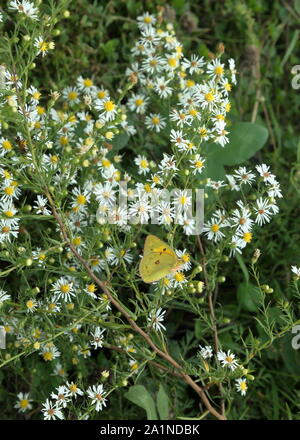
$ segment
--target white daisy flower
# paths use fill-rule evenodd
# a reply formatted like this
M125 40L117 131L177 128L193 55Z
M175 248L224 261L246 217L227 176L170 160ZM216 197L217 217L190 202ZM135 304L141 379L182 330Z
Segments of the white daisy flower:
M248 388L246 379L244 378L240 378L236 380L236 385L235 383L238 392L240 392L242 396L245 396Z
M94 337L93 338L90 342L91 345L94 346L94 349L100 348L103 346L104 338L103 333L104 335L105 329L101 329L100 327L96 327L93 333L90 334Z
M203 347L200 345L199 344L200 353L201 357L205 359L208 359L212 357L213 355L213 349L212 347L207 345Z
M98 412L102 410L106 405L107 399L105 398L105 394L104 389L102 384L98 384L100 385L96 385L90 386L87 390L88 397L92 400L91 401L92 405L95 405L95 410Z
M70 398L70 394L68 388L64 385L63 385L56 388L56 393L54 392L51 393L51 398L57 401L57 405L59 405L63 408L66 408L68 404L71 400Z
M261 226L266 223L269 223L271 218L270 204L268 199L264 199L261 197L256 201L256 205L254 208L255 214L256 212L256 217L255 222L260 226Z
M155 312L156 311L151 311L147 319L148 321L151 325L157 331L166 330L166 328L162 323L164 320L164 316L166 312L167 311L163 311L162 308L160 308Z
M64 419L63 412L62 414L61 408L57 402L53 402L48 399L47 399L45 403L42 404L43 408L42 411L44 418L44 420L53 420L60 419L60 420Z
M221 363L223 367L227 367L231 369L232 371L237 368L238 364L237 359L236 361L235 356L229 349L228 352L219 351L217 354L217 358Z
M24 413L29 410L32 409L32 403L31 405L32 400L29 397L29 393L24 393L20 392L17 396L18 399L16 405L15 403L14 408L19 409L17 410L21 413Z

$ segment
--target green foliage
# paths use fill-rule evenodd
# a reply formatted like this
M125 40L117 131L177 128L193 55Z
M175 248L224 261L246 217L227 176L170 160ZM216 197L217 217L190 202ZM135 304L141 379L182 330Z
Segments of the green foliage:
M214 403L220 409L218 384L222 383L228 419L299 419L299 392L300 366L299 351L293 349L291 329L299 320L299 291L290 269L293 264L299 266L300 167L299 120L300 92L291 88L293 66L299 64L299 34L300 2L271 2L267 0L212 2L171 0L164 14L172 23L186 53L214 57L221 41L225 47L224 57L236 59L238 82L232 93L232 110L228 116L229 143L223 148L208 142L202 150L207 154L205 173L192 178L200 187L206 179L221 180L240 165L251 169L258 163L269 164L282 186L284 198L279 201L280 212L271 223L260 229L242 255L228 260L224 248L205 242L205 260L195 238L181 238L178 228L167 237L174 245L190 251L194 267L201 264L201 270L192 277L183 292L176 297L156 294L154 288L141 284L136 273L145 233L160 231L145 226L128 238L112 227L108 232L102 226L92 227L85 237L86 252L91 256L103 253L103 248L111 246L128 247L134 252L134 267L106 267L100 277L110 287L117 277L114 296L135 322L149 332L158 346L168 351L200 385L211 384ZM5 419L24 418L14 407L19 392L29 392L35 407L28 417L40 419L42 404L58 386L74 380L80 389L99 382L110 391L107 408L99 413L79 405L72 416L79 418L87 415L95 419L194 419L211 418L195 393L168 370L171 366L157 357L139 335L134 334L131 326L114 310L108 321L102 317L107 313L105 298L95 304L84 295L80 296L74 310L63 308L58 326L52 322L52 314L42 308L36 321L30 313L23 314L27 300L48 298L51 287L58 277L73 276L80 285L91 283L90 277L72 261L63 238L57 234L57 223L53 216L36 215L31 208L37 195L42 193L45 183L51 187L54 173L50 171L38 176L28 164L14 141L13 152L24 165L24 169L16 178L25 190L17 207L22 226L20 244L9 243L1 248L1 289L13 291L13 300L0 308L1 322L16 315L22 339L8 333L6 350L0 352L0 401ZM145 12L155 13L167 5L165 1L72 1L39 2L44 21L37 24L24 20L19 23L19 35L11 34L13 22L8 20L1 24L0 65L18 66L24 80L41 90L48 117L55 104L49 94L74 84L79 76L91 78L97 86L103 85L115 97L120 96L120 107L126 105L129 88L125 72L132 59L131 48L138 35L135 17ZM169 141L166 135L142 131L141 115L135 115L136 135L132 138L118 127L112 140L106 140L112 152L108 159L114 161L114 153L124 156L123 171L133 172L132 155L147 153L158 164ZM79 155L66 147L62 156L64 181L54 191L58 211L68 218L67 207L70 202L68 170L79 173L83 182L92 175L90 163L98 163L101 153ZM231 372L199 356L199 345L213 345L213 323L208 298L209 291L214 304L220 349L234 352L241 361L243 372ZM38 341L58 344L64 333L72 336L58 348L64 353L64 374L55 372L32 345ZM1 135L29 137L18 111L0 107ZM90 325L106 329L112 337L98 354L86 355ZM162 303L167 310L165 337L149 329L147 319L150 308ZM27 33L34 39L42 32L47 41L54 41L56 47L45 57L34 57L31 43L26 43ZM32 252L42 245L47 252L47 270L32 261ZM218 193L213 191L205 207L208 212L224 207ZM245 397L237 394L234 381L242 375L248 379L248 390ZM49 154L43 138L37 138L30 147L34 153ZM129 369L127 348L139 365L138 375ZM156 102L156 108L166 118L170 104ZM36 337L34 331L44 324L48 331ZM251 262L255 248L262 250L256 263ZM101 144L105 132L101 128L95 143ZM9 166L9 160L1 156L1 169ZM16 42L19 38L24 50L18 53ZM53 124L51 128L54 140L59 128ZM150 363L154 360L163 364L161 370ZM75 139L85 135L81 127ZM202 290L196 286L199 281L205 283ZM125 338L118 345L115 339L119 336ZM207 281L203 270L206 266L208 277ZM6 11L8 1L0 9ZM71 338L78 333L75 344ZM89 111L84 105L78 110ZM181 168L180 180L185 173Z
M230 128L229 143L221 150L215 145L208 145L207 148L209 161L208 162L208 166L206 172L208 177L218 180L219 178L221 180L225 178L225 171L224 166L233 166L245 163L245 161L254 156L263 146L266 142L268 137L268 130L263 126L246 122L237 122L232 124Z
M146 411L148 420L157 420L157 414L154 401L150 394L144 386L140 385L136 385L131 387L127 393L125 393L125 397L132 402L137 405L141 407Z

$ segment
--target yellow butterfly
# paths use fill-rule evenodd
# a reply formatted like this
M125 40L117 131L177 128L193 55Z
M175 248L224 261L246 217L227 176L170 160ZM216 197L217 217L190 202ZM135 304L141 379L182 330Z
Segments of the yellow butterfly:
M173 249L168 245L157 237L153 235L148 235L145 241L144 250L143 256L140 262L139 268L139 272L142 279L146 283L151 283L159 280L177 269L178 264L179 266L179 261Z

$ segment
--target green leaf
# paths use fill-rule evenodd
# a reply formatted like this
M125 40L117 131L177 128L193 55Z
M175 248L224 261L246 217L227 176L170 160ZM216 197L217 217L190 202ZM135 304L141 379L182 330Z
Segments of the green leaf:
M101 45L101 47L105 54L108 58L111 58L111 56L116 54L116 50L118 45L120 44L120 40L118 39L110 39L109 41L104 44Z
M264 126L247 122L236 122L230 127L229 142L223 148L215 144L207 144L207 156L208 154L206 176L216 180L225 178L225 171L224 166L233 166L241 164L253 156L257 151L261 149L267 140L268 136L268 131Z
M157 398L157 407L160 419L163 420L168 420L169 418L169 400L168 396L165 391L162 385L163 384L160 384L158 393Z
M172 0L172 5L176 10L178 14L182 14L184 12L185 6L185 0Z
M196 319L195 322L194 332L195 330L195 336L197 339L201 339L203 337L204 329L205 331L205 326L203 322L203 319Z
M295 30L293 36L285 54L281 62L280 67L283 68L283 67L289 58L297 44L299 37L299 29Z
M245 122L239 122L234 124L230 127L229 142L221 151L218 155L223 164L226 165L232 166L240 164L252 157L257 151L261 149L267 140L268 136L268 130L262 125Z
M239 285L237 292L237 297L240 307L245 310L252 312L256 312L258 309L262 299L261 294L258 288L250 283L244 282Z
M294 3L294 7L297 13L300 14L300 0L295 0Z
M210 155L208 152L209 156L209 160L206 161L207 164L205 168L206 176L214 180L223 180L225 177L226 172L225 171L223 164L220 160L218 160L217 154Z
M119 150L123 148L127 145L129 139L129 135L126 133L120 133L114 137L112 141L113 149L114 151Z
M271 388L272 406L271 404L272 412L272 420L279 420L280 403L279 401L278 390L275 382L272 377L271 382Z
M247 268L243 260L243 257L239 254L237 252L236 257L236 258L239 264L244 276L246 282L249 283L249 273Z
M131 387L127 393L125 393L125 397L133 403L142 408L146 411L148 420L158 420L157 414L154 401L150 394L147 390L143 385L135 385Z

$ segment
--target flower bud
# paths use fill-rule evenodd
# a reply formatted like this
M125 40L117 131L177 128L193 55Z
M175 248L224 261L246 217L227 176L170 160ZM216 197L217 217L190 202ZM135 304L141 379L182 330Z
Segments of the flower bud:
M261 254L261 251L258 249L256 249L251 260L251 261L254 265L258 260Z

